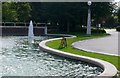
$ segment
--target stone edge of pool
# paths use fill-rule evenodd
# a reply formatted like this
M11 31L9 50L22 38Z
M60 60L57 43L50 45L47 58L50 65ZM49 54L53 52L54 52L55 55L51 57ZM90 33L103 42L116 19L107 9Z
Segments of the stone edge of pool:
M113 64L109 63L109 62L94 58L83 56L78 55L65 52L51 48L46 45L47 43L53 41L54 40L58 40L62 38L51 38L53 39L49 39L41 41L39 44L40 49L43 49L41 50L46 51L50 53L65 57L77 60L79 60L93 64L94 64L101 67L104 71L99 75L95 77L101 77L110 78L117 77L117 72L118 72L116 68ZM77 36L72 35L58 34L47 34L50 36L51 35L68 36L65 38L74 38Z

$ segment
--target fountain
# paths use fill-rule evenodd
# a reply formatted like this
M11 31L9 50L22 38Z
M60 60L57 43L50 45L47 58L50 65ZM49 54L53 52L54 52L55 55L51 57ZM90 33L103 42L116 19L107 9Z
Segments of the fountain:
M33 28L33 24L31 19L29 26L28 33L28 43L31 43L29 44L34 43L34 37Z
M98 66L94 65L81 61L70 59L62 57L45 52L40 49L39 48L38 43L39 45L40 41L44 40L48 37L44 36L38 36L34 37L33 28L33 24L31 20L30 23L28 32L28 36L8 36L0 37L1 40L3 44L2 43L2 47L0 47L0 69L2 69L0 72L0 77L3 76L74 76L72 77L77 76L85 77L90 76L96 76L102 73L103 71L103 69ZM34 42L34 46L33 44Z

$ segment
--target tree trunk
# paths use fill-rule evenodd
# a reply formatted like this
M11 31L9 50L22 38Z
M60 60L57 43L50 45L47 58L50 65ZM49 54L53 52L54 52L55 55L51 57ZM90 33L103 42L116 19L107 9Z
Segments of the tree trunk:
M71 23L67 22L67 33L71 32L70 31L70 24Z

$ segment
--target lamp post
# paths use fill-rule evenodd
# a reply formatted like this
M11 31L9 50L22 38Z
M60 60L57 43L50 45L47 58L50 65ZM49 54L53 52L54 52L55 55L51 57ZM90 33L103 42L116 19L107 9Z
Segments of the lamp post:
M88 1L88 6L89 6L88 10L88 14L87 23L87 35L91 35L91 11L90 7L92 3L91 1Z

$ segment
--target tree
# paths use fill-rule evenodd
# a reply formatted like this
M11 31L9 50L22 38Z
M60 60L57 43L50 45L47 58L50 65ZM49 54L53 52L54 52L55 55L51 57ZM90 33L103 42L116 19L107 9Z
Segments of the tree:
M86 25L87 21L88 6L87 3L83 2L79 2L65 3L34 3L36 2L32 3L32 17L35 21L40 22L46 22L50 21L53 26L55 26L55 24L59 23L60 27L60 29L64 31L68 30L69 33L69 30L75 30L79 28L77 27L82 27L82 25ZM92 20L93 18L95 23L100 23L104 20L108 20L106 18L112 15L113 8L111 3L109 2L100 2L102 3L98 2L100 3L96 2L98 3L94 3L91 5L92 15Z
M30 3L22 2L17 2L19 3L13 2L3 2L2 7L2 12L3 18L2 16L3 21L9 21L7 22L13 21L11 22L18 21L24 22L30 20L31 15L30 11L31 13L31 8Z
M22 22L26 22L30 21L31 16L31 12L32 10L30 4L31 3L25 2L19 2L21 3L16 3L16 9L18 16L18 20Z
M118 14L118 21L120 24L120 9L119 7Z
M17 21L18 20L17 15L18 17L17 11L15 9L15 4L11 2L3 2L2 5L2 20L5 21L9 22L12 21Z
M69 3L63 2L54 3L46 2L33 2L29 3L23 2L21 3L13 3L9 5L6 5L9 3L4 4L3 8L7 7L4 11L3 13L4 19L12 21L17 19L17 21L26 22L30 20L31 19L35 21L36 22L41 22L46 23L51 22L52 26L57 26L57 23L59 23L59 26L60 30L64 31L68 31L68 32L72 30L73 31L77 30L78 29L84 25L86 25L87 21L88 6L86 2L73 2ZM113 7L111 3L109 2L93 2L91 6L92 18L96 24L99 23L100 23L104 20L105 22L109 16L110 17L112 15ZM6 10L7 8L7 12ZM7 18L6 16L7 14ZM11 7L13 8L10 8Z
M103 22L101 21L106 21L108 17L110 17L111 16L113 12L112 11L114 10L113 5L109 2L96 2L92 4L92 16L95 21L96 24L101 23Z

